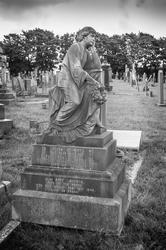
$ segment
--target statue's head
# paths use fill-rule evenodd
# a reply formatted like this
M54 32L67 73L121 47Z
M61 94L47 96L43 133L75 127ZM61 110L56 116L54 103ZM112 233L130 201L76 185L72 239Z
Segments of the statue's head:
M89 26L87 26L79 30L76 34L76 41L79 42L81 41L90 34L95 35L96 33L95 29Z

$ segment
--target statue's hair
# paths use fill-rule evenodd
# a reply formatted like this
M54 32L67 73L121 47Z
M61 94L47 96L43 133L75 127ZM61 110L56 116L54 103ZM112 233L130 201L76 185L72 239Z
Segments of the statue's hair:
M76 37L75 38L77 42L79 42L83 40L84 38L85 37L89 35L90 34L96 34L96 33L95 29L89 26L87 26L81 29L76 33Z

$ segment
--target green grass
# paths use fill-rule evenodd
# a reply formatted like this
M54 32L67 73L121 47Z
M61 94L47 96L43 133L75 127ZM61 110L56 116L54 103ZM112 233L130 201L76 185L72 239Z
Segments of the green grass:
M113 93L109 93L107 108L107 128L120 129L143 130L143 142L139 154L125 150L125 156L129 166L138 159L139 155L145 152L144 161L133 185L132 200L125 222L123 230L120 236L113 236L104 232L96 233L65 229L63 228L47 227L23 223L21 225L4 244L2 249L10 250L17 249L51 250L53 249L62 250L66 249L79 250L88 250L133 249L132 246L138 244L142 245L146 249L157 250L166 249L166 160L166 122L165 109L156 106L158 98L156 94L153 98L148 97L142 92L137 92L137 90L128 86L127 83L117 81L113 83ZM20 174L31 162L32 145L35 141L35 135L29 131L29 120L43 121L48 120L49 114L48 110L43 110L39 104L28 104L25 102L12 107L7 107L7 116L13 119L15 124L15 128L8 136L4 145L1 146L0 157L2 159L4 172L3 179L10 180L13 182L13 189L18 188L20 184ZM153 93L157 93L156 88Z

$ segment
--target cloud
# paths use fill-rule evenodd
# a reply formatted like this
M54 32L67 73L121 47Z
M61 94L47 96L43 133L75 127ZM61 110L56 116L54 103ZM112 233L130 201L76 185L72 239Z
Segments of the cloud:
M40 7L54 5L66 2L67 3L72 1L74 0L0 0L0 7L7 11L8 10L18 10L31 9L36 7Z
M143 4L147 1L145 0L137 0L136 2L136 6L139 7L141 7L143 5L145 5Z

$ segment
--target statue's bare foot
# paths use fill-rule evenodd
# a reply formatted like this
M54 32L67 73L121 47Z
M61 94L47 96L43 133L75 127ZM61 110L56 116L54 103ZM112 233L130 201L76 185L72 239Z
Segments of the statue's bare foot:
M96 126L96 132L97 134L101 134L107 131L107 130L101 122L99 123L97 123Z
M101 128L105 128L101 121L97 121L96 124L97 127Z

